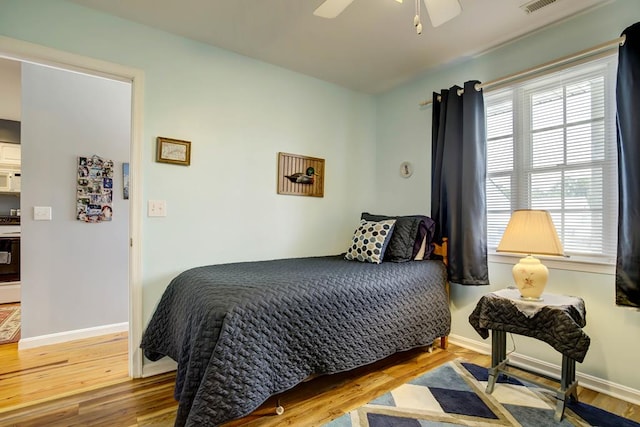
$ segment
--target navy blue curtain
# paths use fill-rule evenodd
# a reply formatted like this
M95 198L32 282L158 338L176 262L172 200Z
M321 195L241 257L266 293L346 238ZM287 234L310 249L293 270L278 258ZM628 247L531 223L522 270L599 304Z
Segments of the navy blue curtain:
M486 195L486 130L483 92L475 90L476 80L464 83L464 93L458 96L458 85L433 96L432 143L432 187L431 216L436 222L436 238L448 237L449 241L449 281L465 285L488 285ZM439 95L441 100L437 101Z
M640 23L636 23L623 31L626 38L624 45L619 48L619 57L616 94L617 104L617 133L619 199L617 264L616 269L616 304L627 306L640 307Z

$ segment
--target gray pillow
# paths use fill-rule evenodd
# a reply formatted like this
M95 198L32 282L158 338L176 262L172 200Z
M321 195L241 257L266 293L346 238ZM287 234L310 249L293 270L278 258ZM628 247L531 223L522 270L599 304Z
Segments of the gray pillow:
M394 229L384 255L384 261L401 262L414 260L419 251L423 241L426 236L426 242L424 259L428 259L434 248L433 243L433 234L435 226L435 222L430 218L422 215L396 216L376 215L365 212L362 212L361 219L369 221L380 221L394 219L396 220Z

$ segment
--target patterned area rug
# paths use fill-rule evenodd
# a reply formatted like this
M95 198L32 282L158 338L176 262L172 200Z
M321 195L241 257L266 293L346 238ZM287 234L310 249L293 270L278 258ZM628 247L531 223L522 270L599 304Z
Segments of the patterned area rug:
M365 405L325 425L325 427L415 427L450 426L518 426L530 427L553 426L593 426L638 427L640 424L583 403L571 403L565 410L565 416L561 422L554 422L555 394L549 390L502 376L491 395L484 393L488 377L487 369L470 363L455 360L433 370L379 397Z
M20 338L20 304L12 304L10 305L0 305L0 345L3 344L18 342Z

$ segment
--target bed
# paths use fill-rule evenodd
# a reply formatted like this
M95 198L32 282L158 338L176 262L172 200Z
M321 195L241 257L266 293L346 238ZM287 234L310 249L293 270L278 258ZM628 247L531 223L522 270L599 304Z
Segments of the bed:
M249 414L270 396L288 390L311 376L345 371L382 359L396 352L422 346L431 346L439 337L443 346L451 328L445 265L442 260L370 263L347 260L343 255L226 264L197 267L181 273L167 287L144 333L141 346L146 357L154 362L167 355L178 363L174 396L179 403L176 426L213 426Z

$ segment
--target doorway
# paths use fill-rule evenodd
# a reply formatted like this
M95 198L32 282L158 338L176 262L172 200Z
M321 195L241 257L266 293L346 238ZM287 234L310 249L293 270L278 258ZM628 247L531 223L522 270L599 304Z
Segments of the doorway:
M111 64L4 37L0 37L0 57L16 61L26 62L34 75L40 72L53 73L57 79L63 70L65 74L73 74L130 85L130 99L127 111L130 118L128 133L130 142L128 162L120 161L122 163L129 163L129 213L121 212L121 218L125 217L128 228L124 246L129 248L125 254L127 267L126 278L126 307L129 335L129 376L137 377L141 375L142 358L137 345L141 332L141 289L138 287L141 255L137 237L140 226L140 190L137 185L140 173L141 143L141 126L142 72L115 64ZM41 256L46 257L57 251L61 252L71 250L64 242L72 239L60 239L60 229L56 232L52 222L40 221L32 221L33 229L24 236L23 248L28 242L29 237L48 235L57 243ZM91 291L90 287L77 286L71 289L47 288L42 298L58 298L58 301L74 301L77 307ZM37 200L22 204L23 219L26 211L36 206L54 208L53 212L67 220L67 226L78 225L72 215L70 219L65 207L55 208L55 200L36 195ZM99 252L95 241L90 237L96 229L85 229L80 232L85 238L81 243L84 252ZM42 163L35 166L54 175L57 168L68 169L69 158L64 165L54 162ZM83 141L79 140L68 149L76 153L71 160L71 164L77 161L77 156L85 154ZM81 324L74 327L88 336L101 334L100 328ZM48 144L48 155L55 154L55 143L45 135L36 133L38 139ZM56 267L73 276L81 267L80 263ZM29 180L23 172L22 186L27 192ZM56 140L59 141L67 136L64 132L64 126L58 126L62 132ZM27 326L30 307L25 307L25 326ZM90 141L93 136L89 133L84 135L85 141ZM107 270L114 267L106 263L102 267ZM48 124L56 129L56 121ZM81 224L89 227L101 224ZM46 310L53 310L56 308L48 305ZM96 271L93 265L94 273L99 276L100 270ZM92 278L83 277L85 283ZM88 155L96 154L89 150ZM40 310L38 317L43 316ZM49 335L60 335L54 332ZM60 290L62 294L54 294ZM73 214L75 204L71 209Z
M20 316L13 313L17 308L1 305L19 303L20 297L20 219L19 215L20 201L19 185L20 181L20 129L21 101L21 67L20 62L0 59L0 117L0 310L0 342L13 341L15 336L16 319Z

